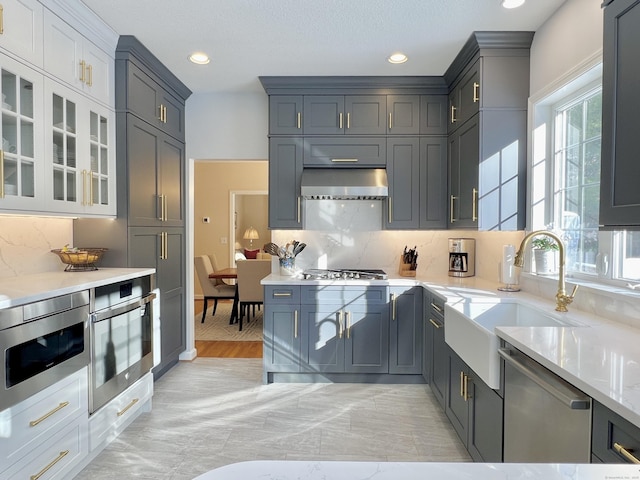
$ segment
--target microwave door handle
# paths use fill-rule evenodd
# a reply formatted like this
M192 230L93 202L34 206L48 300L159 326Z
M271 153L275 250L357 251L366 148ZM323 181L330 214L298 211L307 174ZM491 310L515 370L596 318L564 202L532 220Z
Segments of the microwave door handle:
M140 308L153 301L156 297L156 293L150 293L144 297L112 308L106 308L91 314L91 319L92 323L97 323Z

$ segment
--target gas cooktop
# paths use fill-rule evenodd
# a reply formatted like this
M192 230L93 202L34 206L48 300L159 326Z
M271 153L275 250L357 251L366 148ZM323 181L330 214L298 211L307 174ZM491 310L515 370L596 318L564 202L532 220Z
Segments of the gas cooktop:
M302 272L303 279L312 280L330 279L343 280L384 280L388 278L387 274L383 270L377 269L310 269Z

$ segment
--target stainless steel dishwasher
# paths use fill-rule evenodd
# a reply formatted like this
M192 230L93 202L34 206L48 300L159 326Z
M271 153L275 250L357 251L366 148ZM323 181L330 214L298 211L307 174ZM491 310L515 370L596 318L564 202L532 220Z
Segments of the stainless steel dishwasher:
M505 381L504 394L504 463L589 463L591 456L591 398L527 356L513 348L503 348L498 352L505 361L504 377Z

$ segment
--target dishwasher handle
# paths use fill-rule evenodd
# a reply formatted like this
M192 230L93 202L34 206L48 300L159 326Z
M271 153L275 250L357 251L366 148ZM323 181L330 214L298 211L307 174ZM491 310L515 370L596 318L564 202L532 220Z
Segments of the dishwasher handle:
M587 396L579 393L567 383L566 386L564 381L559 381L555 384L542 377L551 375L555 376L555 374L549 372L541 365L538 373L530 366L525 364L511 355L511 350L504 348L500 348L498 353L506 362L557 399L573 410L583 410L590 409L591 405L591 399Z

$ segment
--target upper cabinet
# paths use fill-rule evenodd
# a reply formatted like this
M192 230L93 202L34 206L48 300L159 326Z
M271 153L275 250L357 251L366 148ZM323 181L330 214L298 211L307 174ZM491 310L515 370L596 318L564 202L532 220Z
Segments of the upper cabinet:
M304 99L303 130L304 135L316 134L327 135L341 135L386 134L385 120L386 116L386 97L382 95L354 95L350 96L334 95L305 95Z
M616 0L607 5L604 11L603 77L602 102L602 142L600 194L600 210L599 223L606 228L640 227L640 191L637 186L637 180L640 176L640 163L637 158L637 112L640 107L640 91L637 87L640 70L638 55L640 51L640 31L637 27L640 23L640 0Z
M9 53L23 59L36 66L42 67L43 61L43 5L36 0L3 0L0 4L0 47Z
M50 11L45 10L44 47L44 68L63 82L81 91L103 103L109 105L113 73L113 59L73 28Z
M526 116L529 91L529 50L534 32L474 32L444 75L450 87L448 119L449 145L449 228L470 228L484 230L519 230L525 228L526 196Z

